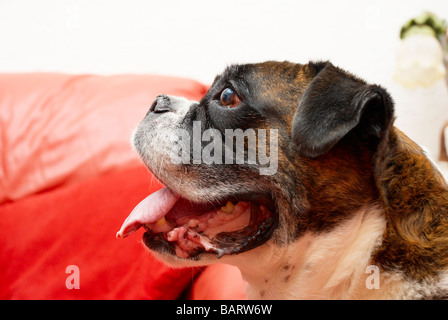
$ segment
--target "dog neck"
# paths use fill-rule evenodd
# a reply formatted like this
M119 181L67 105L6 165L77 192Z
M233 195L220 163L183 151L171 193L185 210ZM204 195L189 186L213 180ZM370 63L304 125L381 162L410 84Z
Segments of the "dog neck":
M366 269L369 265L372 252L380 242L385 226L384 214L378 205L361 209L350 219L342 223L328 233L316 234L308 232L294 243L280 248L274 245L266 246L259 250L265 250L269 252L261 252L257 249L249 253L250 257L242 257L235 263L239 268L243 277L247 282L247 298L252 299L338 299L359 298L373 293L366 285L366 281L370 274Z
M248 282L247 295L249 299L364 299L368 298L427 297L437 296L446 291L448 277L444 271L448 265L446 221L443 217L448 199L447 184L418 146L403 135L398 130L393 129L388 140L380 149L375 160L374 169L376 186L379 191L375 205L366 205L373 202L374 193L366 199L359 197L352 204L366 202L350 212L346 210L342 220L329 230L317 231L307 231L294 243L282 246L269 244L247 252L252 256L238 260L236 264L240 269L244 279ZM379 291L368 285L371 270L369 266L377 267L381 272L381 283ZM428 280L428 276L433 277L441 277L441 284L425 285L425 293L419 292L418 285ZM419 197L414 195L425 195L425 202L421 202ZM322 210L326 207L335 208L327 204L323 207L312 206ZM427 261L438 261L438 264L428 264ZM425 231L426 238L419 236ZM403 251L408 254L396 254Z
M399 267L407 276L418 282L422 282L429 277L439 277L441 273L445 274L448 267L448 225L447 217L448 213L448 186L444 178L418 145L412 141L397 129L391 132L389 139L381 146L376 158L375 173L380 198L384 208L387 225L383 244L378 250L374 257L377 263L390 266Z

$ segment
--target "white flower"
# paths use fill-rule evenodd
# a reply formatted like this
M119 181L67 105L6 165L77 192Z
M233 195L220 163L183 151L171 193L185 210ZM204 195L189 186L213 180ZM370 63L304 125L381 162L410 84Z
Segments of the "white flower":
M402 40L398 48L396 68L394 79L409 88L414 88L418 86L422 86L426 87L430 86L445 76L446 70L443 63L444 55L442 47L439 41L434 36L423 34L414 34L406 37Z

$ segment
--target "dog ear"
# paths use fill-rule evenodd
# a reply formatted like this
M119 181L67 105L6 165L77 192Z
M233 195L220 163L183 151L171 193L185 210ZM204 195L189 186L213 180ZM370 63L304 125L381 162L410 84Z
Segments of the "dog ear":
M313 63L309 65L317 74L306 89L294 116L292 126L292 139L296 146L300 155L315 158L327 152L352 130L359 125L360 131L364 134L380 139L389 128L392 122L394 109L392 100L388 93L380 86L370 85L337 67L328 62L324 63Z

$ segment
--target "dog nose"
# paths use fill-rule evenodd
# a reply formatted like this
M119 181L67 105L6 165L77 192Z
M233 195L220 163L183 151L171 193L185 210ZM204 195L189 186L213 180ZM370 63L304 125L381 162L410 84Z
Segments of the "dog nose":
M174 111L172 106L173 106L171 99L168 96L164 95L158 95L155 100L151 106L149 111L151 112L160 113L172 111Z

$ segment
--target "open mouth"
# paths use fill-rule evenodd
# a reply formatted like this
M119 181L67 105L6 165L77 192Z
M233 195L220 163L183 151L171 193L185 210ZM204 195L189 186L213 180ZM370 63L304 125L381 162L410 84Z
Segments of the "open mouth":
M267 241L275 228L278 220L273 199L268 196L241 195L227 198L211 203L201 203L193 202L174 193L168 186L150 195L138 204L123 224L116 237L123 238L128 236L142 227L146 230L143 236L143 241L148 248L158 251L163 250L182 258L194 258L205 252L217 254L218 258L224 255L241 253L256 247Z

